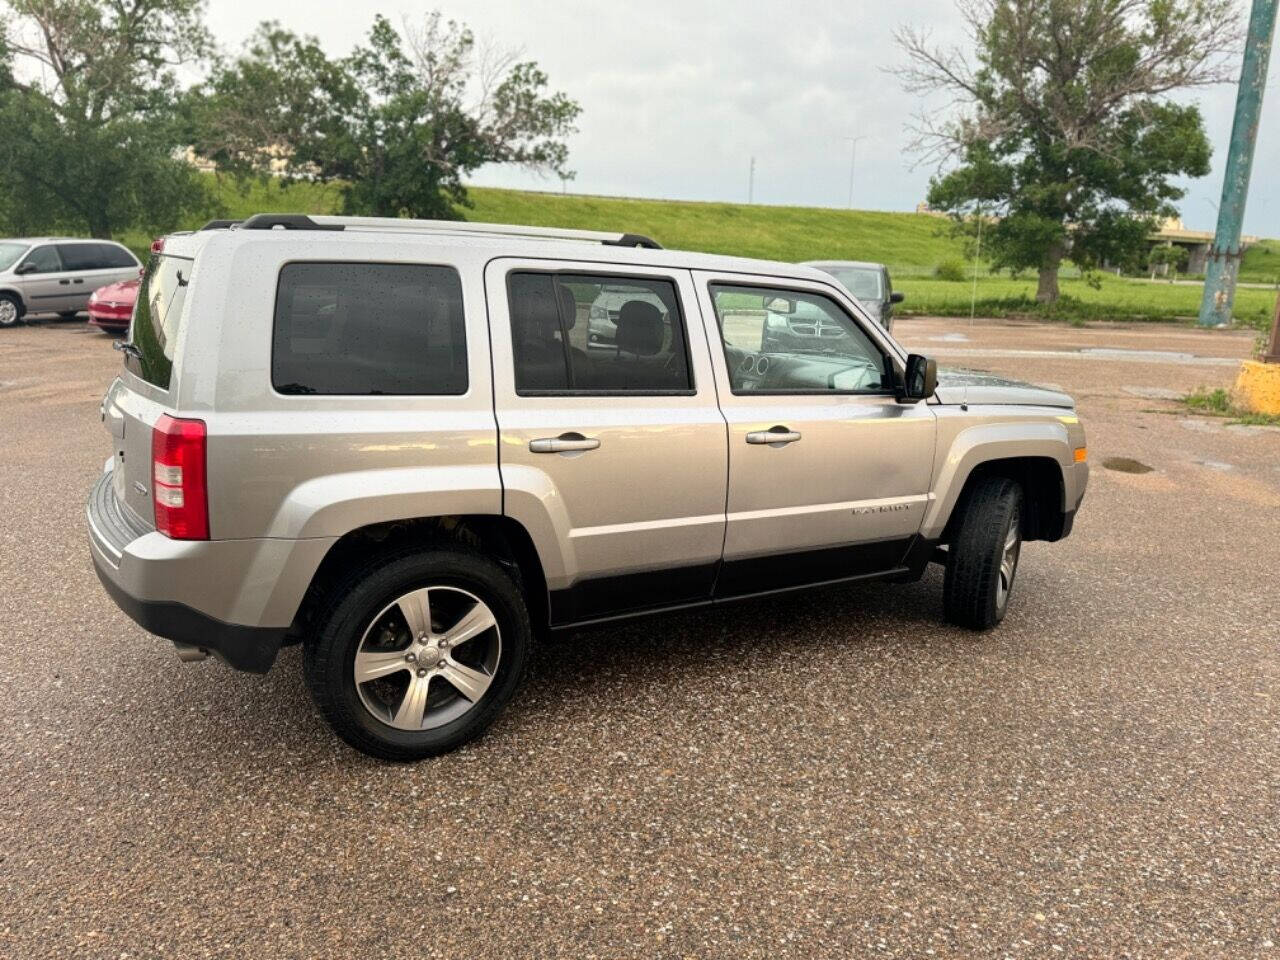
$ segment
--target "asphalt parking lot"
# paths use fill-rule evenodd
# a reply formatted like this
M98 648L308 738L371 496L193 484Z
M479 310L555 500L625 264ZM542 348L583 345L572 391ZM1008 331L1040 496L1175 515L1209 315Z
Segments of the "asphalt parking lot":
M1280 952L1280 429L1235 427L1180 412L1167 393L1231 383L1250 336L1162 326L1102 330L946 320L902 320L899 339L948 363L1059 385L1076 396L1090 434L1091 486L1071 539L1026 547L1010 614L1000 630L979 636L942 625L940 573L908 586L869 584L577 632L539 650L531 683L486 738L458 753L409 767L374 763L330 736L306 697L296 648L265 678L236 673L213 661L187 665L117 612L92 573L83 526L83 499L109 451L97 404L120 362L107 337L81 323L45 323L0 334L0 957L447 957L1264 956ZM1127 457L1153 468L1141 474L1104 469L1108 457Z

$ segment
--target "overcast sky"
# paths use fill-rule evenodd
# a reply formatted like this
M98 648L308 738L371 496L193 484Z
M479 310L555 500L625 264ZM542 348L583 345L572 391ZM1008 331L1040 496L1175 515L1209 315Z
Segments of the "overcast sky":
M844 207L848 202L851 143L845 138L858 136L853 195L855 208L908 211L923 199L932 170L907 153L909 117L921 107L885 70L901 62L891 34L900 22L930 27L939 39L960 39L951 0L830 0L714 0L597 0L443 0L438 4L383 0L372 5L332 0L209 0L209 25L228 52L237 50L259 20L276 19L292 29L316 35L332 54L345 53L367 30L376 9L398 25L435 7L503 46L520 48L548 72L552 86L581 102L580 130L571 140L572 192L697 200L746 201L750 158L755 157L754 199L757 203ZM1264 108L1245 229L1247 233L1280 237L1280 66L1274 60ZM1234 87L1197 90L1214 150L1214 172L1191 185L1181 211L1188 227L1213 229L1232 118ZM474 176L477 184L558 191L561 184L514 168L489 167Z

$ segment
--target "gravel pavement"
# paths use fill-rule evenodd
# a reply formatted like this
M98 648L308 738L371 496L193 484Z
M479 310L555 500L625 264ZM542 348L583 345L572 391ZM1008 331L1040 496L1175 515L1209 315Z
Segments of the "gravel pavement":
M213 661L186 665L116 610L93 576L84 531L83 500L110 449L96 406L120 362L107 337L81 323L47 323L0 332L0 957L577 957L1280 957L1280 431L1185 415L1166 395L1231 383L1235 367L1208 359L1244 357L1250 336L1161 326L1103 329L947 320L901 320L899 338L942 361L1058 385L1076 395L1090 435L1091 486L1071 539L1027 546L1006 624L982 636L942 625L939 571L910 586L867 584L581 631L540 648L531 682L486 738L451 756L406 767L370 761L329 736L304 694L298 649L287 650L267 677L236 673ZM1154 469L1134 474L1102 467L1109 457L1131 458Z

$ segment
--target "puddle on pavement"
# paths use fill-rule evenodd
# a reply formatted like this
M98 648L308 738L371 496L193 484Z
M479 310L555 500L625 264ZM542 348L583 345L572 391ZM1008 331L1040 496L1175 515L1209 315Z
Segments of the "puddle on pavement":
M1124 457L1109 457L1103 461L1102 466L1109 470L1134 474L1143 474L1151 472L1155 469L1135 459Z

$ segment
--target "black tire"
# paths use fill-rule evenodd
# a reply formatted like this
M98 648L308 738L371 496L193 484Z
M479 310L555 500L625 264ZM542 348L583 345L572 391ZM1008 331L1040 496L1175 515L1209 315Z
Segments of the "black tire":
M363 567L327 593L333 598L316 619L316 631L304 645L304 675L313 699L324 718L339 737L361 752L385 760L413 761L453 750L482 734L512 698L526 672L533 637L528 612L518 584L497 562L463 545L446 544L439 547L387 557ZM354 678L355 655L367 628L386 607L407 592L428 586L461 589L482 600L493 613L500 635L500 655L487 690L465 713L439 727L419 730L402 730L374 717L362 700Z
M986 630L998 624L1006 614L1014 582L1021 549L1021 524L1023 496L1020 484L1005 478L992 478L980 482L967 497L958 530L948 549L944 583L944 615L950 623L976 630ZM1011 529L1017 531L1011 571L1002 592L1002 566Z
M19 325L25 311L21 299L14 294L6 293L0 293L0 327L11 327ZM12 309L3 309L11 306Z

